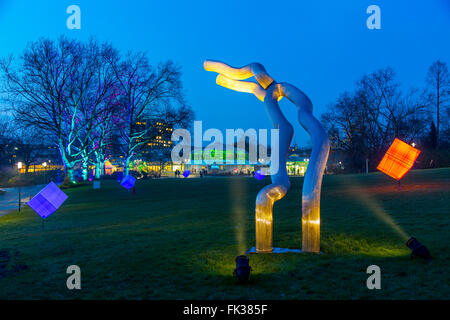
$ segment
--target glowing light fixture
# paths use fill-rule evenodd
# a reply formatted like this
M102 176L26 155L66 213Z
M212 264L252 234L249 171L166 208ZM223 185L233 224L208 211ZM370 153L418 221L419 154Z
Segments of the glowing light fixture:
M265 176L263 172L260 170L259 170L255 172L255 175L254 175L257 180L263 180Z
M190 170L186 170L183 172L183 175L186 179L190 174L191 173Z
M129 189L133 187L134 187L136 179L130 175L128 175L122 180L121 184L124 188Z
M429 253L428 249L415 238L411 237L406 243L406 246L411 249L412 253L411 254L411 258L415 257L416 256L422 258L426 260L430 260L431 258L430 251Z
M21 169L23 165L22 162L18 162L17 165L18 169Z
M378 166L377 169L386 174L399 181L412 167L420 152L421 151L404 142L396 138L392 144L389 148L381 161Z
M251 270L251 268L249 265L249 259L248 257L244 255L239 255L241 256L236 257L235 262L236 260L236 269L234 270L234 274L241 283L247 282L249 278Z
M29 201L27 203L43 220L55 212L63 203L68 197L64 192L59 189L57 185L51 182Z

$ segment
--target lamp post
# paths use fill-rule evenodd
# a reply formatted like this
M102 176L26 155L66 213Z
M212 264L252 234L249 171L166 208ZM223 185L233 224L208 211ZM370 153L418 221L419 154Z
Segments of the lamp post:
M42 164L44 168L44 178L46 184L47 182L47 172L46 168L47 166L47 162L43 162L43 164Z
M19 192L18 207L19 213L21 210L21 189L20 174L20 170L21 170L23 165L22 162L19 161L17 164L19 177L19 187L18 185L19 190L18 190Z

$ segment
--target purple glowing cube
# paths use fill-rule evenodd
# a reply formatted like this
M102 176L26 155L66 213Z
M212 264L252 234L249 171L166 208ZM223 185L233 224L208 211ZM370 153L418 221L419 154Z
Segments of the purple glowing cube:
M256 170L254 177L258 180L263 180L265 176L264 177L264 173L260 170L258 170L257 172Z
M122 180L121 184L124 188L129 189L133 187L135 183L136 179L130 175L128 175Z
M45 219L57 210L68 197L65 193L61 191L55 183L51 182L29 201L27 203L41 218Z
M183 175L186 179L190 174L191 173L190 170L186 170L183 172Z

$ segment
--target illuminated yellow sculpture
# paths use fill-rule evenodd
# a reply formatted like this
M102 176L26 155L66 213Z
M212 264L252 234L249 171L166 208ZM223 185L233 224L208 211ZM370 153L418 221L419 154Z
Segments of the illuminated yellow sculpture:
M284 116L279 107L278 101L284 96L297 106L299 121L303 128L310 134L312 142L312 151L309 164L304 179L302 199L302 252L320 252L320 195L322 179L329 152L329 140L319 121L312 114L312 104L308 97L299 89L287 83L277 83L268 74L263 66L258 63L253 63L241 68L233 68L224 63L218 61L206 60L203 67L208 71L213 71L219 73L216 79L217 84L236 91L252 93L260 100L264 102L268 113L274 127L279 129L279 146L278 159L271 159L271 170L274 163L279 167L275 172L271 172L272 183L261 190L257 195L255 220L256 224L256 253L273 252L273 206L275 202L283 198L290 188L290 184L286 169L286 162L288 151L293 135L293 127ZM254 76L258 83L242 81Z

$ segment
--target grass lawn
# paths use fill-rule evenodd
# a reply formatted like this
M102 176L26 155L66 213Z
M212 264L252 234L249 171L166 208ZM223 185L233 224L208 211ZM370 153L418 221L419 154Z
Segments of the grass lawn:
M137 181L136 194L129 193L114 181L103 181L101 190L83 187L66 190L69 197L62 207L45 221L45 231L41 230L41 219L29 208L0 217L0 251L7 250L10 257L7 273L0 277L0 299L450 299L450 251L450 208L449 191L450 169L414 170L404 177L402 190L398 191L396 181L382 174L325 176L322 191L321 226L321 254L262 254L249 256L253 270L250 283L239 285L232 275L235 265L234 258L254 245L254 205L257 192L271 180L258 181L248 177L189 179L168 179ZM301 248L301 200L302 178L293 178L291 190L285 198L276 203L274 211L274 247ZM419 259L410 260L410 251L405 245L405 236L414 236L428 247L434 259L428 263ZM81 267L82 290L69 291L66 287L66 268L73 263ZM366 286L366 268L373 263L381 268L381 290L368 290ZM13 271L20 264L27 265L26 269Z

